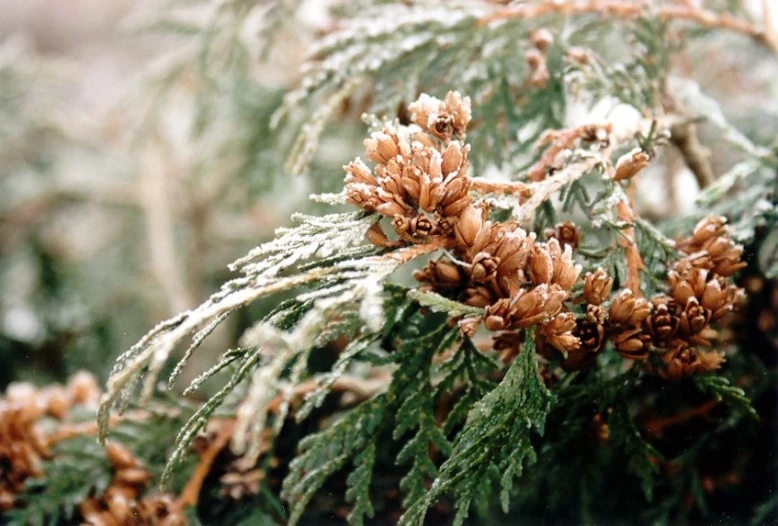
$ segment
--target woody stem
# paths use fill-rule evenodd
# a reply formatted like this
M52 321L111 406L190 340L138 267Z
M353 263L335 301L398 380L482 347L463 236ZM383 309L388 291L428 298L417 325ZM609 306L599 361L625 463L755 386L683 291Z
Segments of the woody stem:
M568 16L586 14L632 18L643 14L649 3L640 2L630 3L610 0L591 0L587 2L562 2L522 5L499 9L481 18L478 22L483 25L496 21L520 18L530 19L548 15L559 14ZM733 17L731 15L685 5L669 5L658 7L656 11L659 18L663 20L675 20L679 19L693 22L705 28L719 28L743 34L766 46L774 53L778 55L778 44L764 31L745 20Z

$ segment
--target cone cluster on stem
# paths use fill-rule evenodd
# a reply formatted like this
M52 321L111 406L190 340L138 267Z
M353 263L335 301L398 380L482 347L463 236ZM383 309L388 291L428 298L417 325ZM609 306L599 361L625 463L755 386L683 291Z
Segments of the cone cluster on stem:
M711 216L701 221L690 236L676 243L682 257L668 265L667 290L646 300L635 287L614 290L614 279L602 267L582 275L582 266L574 261L574 252L581 243L581 230L570 220L544 232L544 241L515 221L494 221L487 201L476 204L468 193L473 183L467 173L469 147L463 142L470 117L470 100L452 91L442 101L424 94L409 107L413 124L401 130L384 129L365 141L366 155L376 166L372 169L359 159L346 166L346 194L348 201L368 211L388 217L398 239L390 240L377 222L366 235L375 244L389 248L408 244L437 243L450 251L413 273L421 288L483 310L483 315L457 320L464 335L472 336L481 325L494 334L494 347L506 360L520 351L520 331L534 327L538 352L551 363L557 359L565 370L577 370L592 365L608 341L623 359L645 363L647 369L675 382L689 375L719 368L724 358L718 353L700 349L709 346L716 333L710 326L731 312L743 299L743 291L729 283L729 277L746 264L740 261L743 249L729 238L724 218ZM618 179L628 179L649 161L634 151L617 164Z

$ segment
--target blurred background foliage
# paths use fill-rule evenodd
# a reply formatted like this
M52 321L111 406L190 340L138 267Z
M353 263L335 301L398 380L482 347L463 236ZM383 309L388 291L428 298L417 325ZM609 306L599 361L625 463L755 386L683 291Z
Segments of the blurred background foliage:
M360 112L345 105L336 109L344 118L324 132L321 147L305 175L289 178L285 156L294 137L270 130L270 117L295 81L309 43L331 23L324 2L310 2L298 9L292 2L100 2L83 0L58 6L45 2L10 1L0 6L0 330L0 385L15 379L42 383L63 378L83 367L105 378L112 358L158 320L199 304L227 275L226 263L263 241L296 210L310 209L307 194L339 190L342 164L360 148ZM234 325L223 330L210 345L223 348L242 331Z

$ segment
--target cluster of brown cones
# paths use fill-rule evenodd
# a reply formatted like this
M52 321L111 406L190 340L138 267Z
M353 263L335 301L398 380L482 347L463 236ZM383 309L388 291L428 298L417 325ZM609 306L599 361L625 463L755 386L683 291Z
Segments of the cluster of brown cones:
M89 497L79 505L79 511L85 524L96 526L128 526L132 525L165 526L182 526L187 523L177 508L173 498L170 494L143 495L145 488L151 479L151 475L132 454L127 448L115 443L109 443L105 449L107 458L114 471L113 477L109 485L100 497Z
M494 346L506 360L519 351L521 330L534 326L538 352L550 360L559 359L564 370L577 370L591 365L608 340L624 359L647 362L649 368L670 381L718 368L724 359L719 353L699 351L698 347L710 345L711 323L718 321L741 301L743 292L727 282L727 278L746 264L739 261L743 250L728 237L723 217L709 217L699 223L690 237L679 242L678 247L685 257L669 266L668 292L647 300L636 290L625 288L612 294L613 279L601 269L581 275L581 266L572 259L580 240L580 230L571 222L562 223L542 240L513 221L499 222L488 220L488 206L474 204L468 194L472 182L466 174L468 147L452 139L462 138L470 118L470 101L451 91L443 101L424 95L409 107L414 125L400 131L385 129L365 141L367 156L377 164L373 171L359 159L346 166L346 194L349 202L391 218L398 240L390 241L377 223L366 236L381 247L435 242L451 251L413 274L422 289L431 290L465 304L484 309L483 316L457 320L464 334L472 336L481 324L496 335ZM572 289L582 290L573 298ZM659 357L652 365L647 358Z
M42 461L50 458L50 450L47 438L38 425L40 420L45 416L60 420L65 417L74 405L96 404L100 396L100 391L93 376L85 372L79 372L72 377L66 386L55 386L39 389L28 383L11 384L7 389L5 395L0 401L0 511L9 510L14 506L17 494L21 492L27 478L43 476Z
M365 140L366 156L377 165L372 171L360 158L346 166L346 193L348 201L364 209L392 218L392 227L404 243L422 243L435 238L453 238L472 242L482 221L482 211L474 207L469 196L470 180L466 174L468 148L453 138L464 138L466 127L471 118L469 98L463 98L456 92L450 92L444 102L425 95L409 107L415 126L407 133L386 128ZM377 224L367 236L378 245L392 244Z

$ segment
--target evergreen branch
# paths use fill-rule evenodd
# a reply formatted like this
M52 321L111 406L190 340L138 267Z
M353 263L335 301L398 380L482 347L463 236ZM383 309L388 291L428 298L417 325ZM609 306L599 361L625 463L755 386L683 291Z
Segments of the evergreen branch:
M365 402L347 413L345 417L327 429L303 439L298 446L298 456L289 464L289 473L284 480L281 496L292 506L288 524L294 525L298 522L308 502L329 477L343 467L350 458L372 463L375 456L369 453L370 448L374 448L378 429L383 420L386 403L386 395L378 395L371 400ZM358 506L361 506L359 493L365 491L369 482L365 482L365 474L361 472L352 479L353 494ZM355 515L355 519L361 520L361 513L368 514L367 508L360 507L360 511Z
M453 492L457 509L456 524L461 524L468 514L468 509L477 489L494 469L504 474L502 480L503 507L507 506L507 499L515 476L520 475L524 462L534 462L535 454L530 439L531 430L535 429L542 435L546 416L551 406L552 395L545 387L540 377L534 352L534 334L527 330L521 354L511 366L500 384L475 404L469 414L464 428L457 438L450 457L443 464L428 493L409 506L399 523L405 525L422 523L427 509L445 494Z
M423 291L416 289L408 291L408 297L423 306L428 307L434 312L443 312L447 313L452 317L472 315L478 316L483 314L483 309L462 304L462 303L444 297L434 292L428 291Z
M753 419L758 419L759 417L752 405L751 401L742 389L732 385L726 377L710 375L699 375L693 377L695 385L700 391L715 396L717 401L722 401L733 409Z

